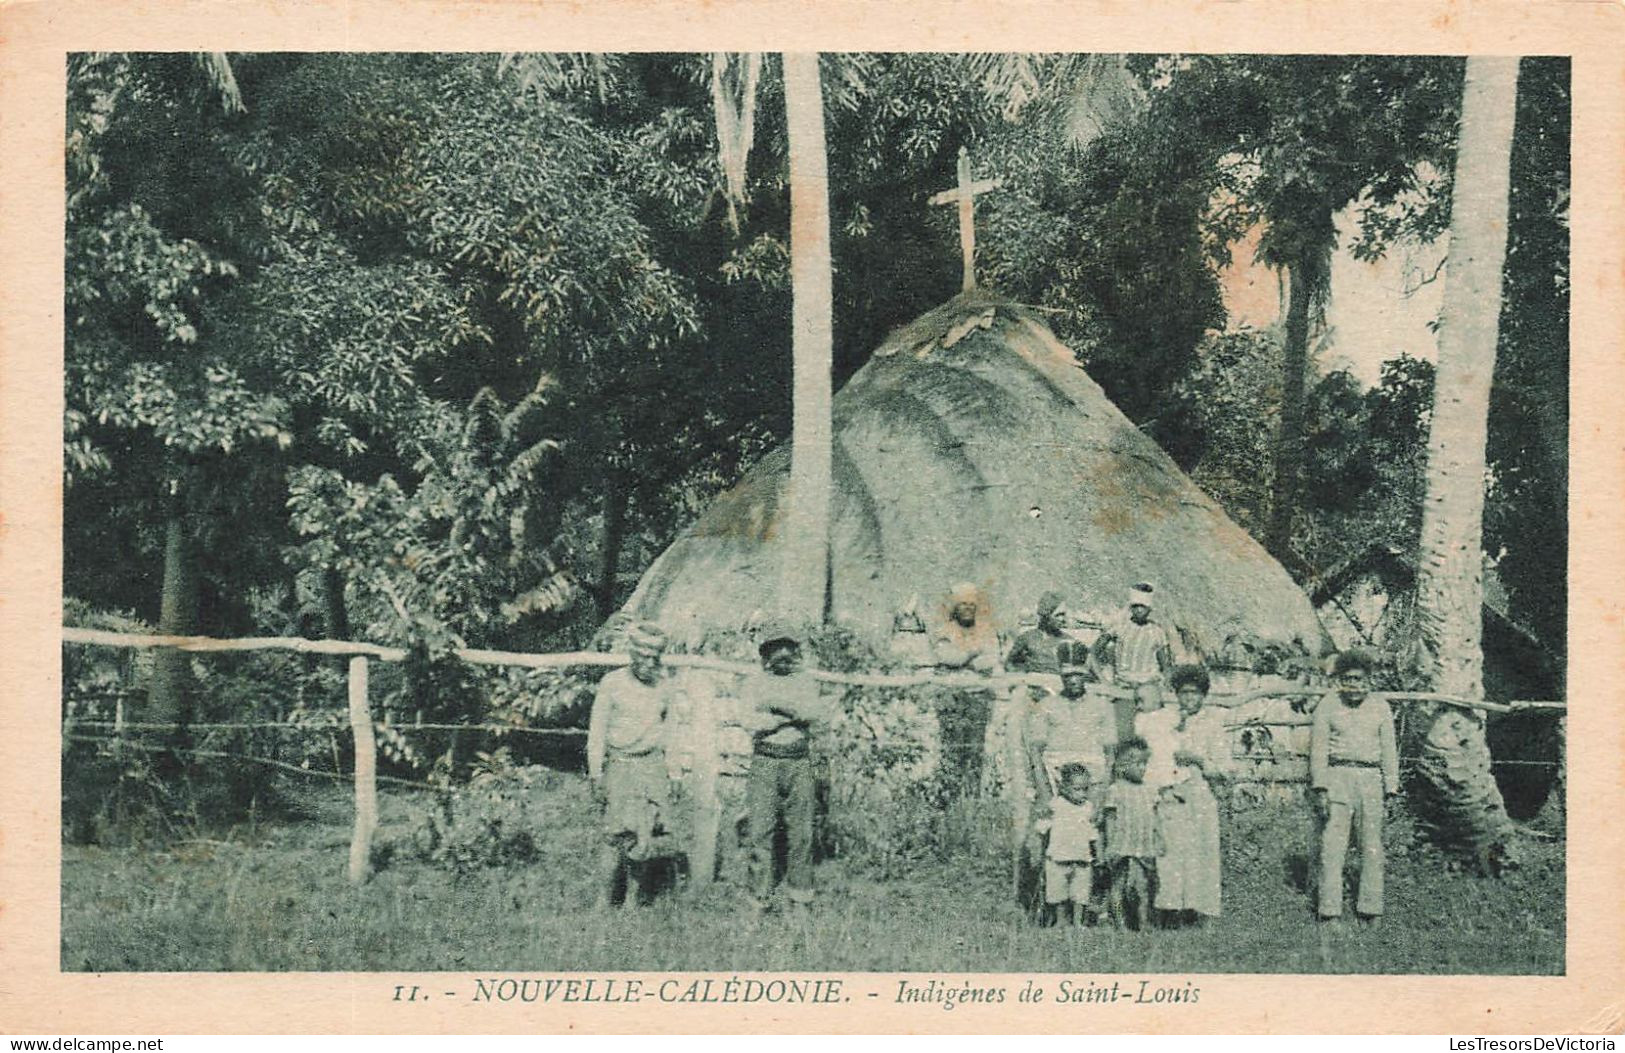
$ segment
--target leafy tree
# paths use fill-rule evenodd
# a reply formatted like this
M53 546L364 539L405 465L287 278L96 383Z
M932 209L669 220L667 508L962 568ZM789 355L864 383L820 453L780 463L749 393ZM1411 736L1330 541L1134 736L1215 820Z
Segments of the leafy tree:
M1216 215L1225 221L1220 238L1258 222L1265 224L1258 257L1287 273L1289 295L1284 328L1281 407L1267 545L1281 558L1289 556L1303 462L1305 398L1310 379L1309 338L1316 310L1328 291L1330 253L1336 245L1335 214L1356 202L1372 215L1357 250L1368 255L1379 255L1397 224L1415 233L1436 233L1423 217L1437 217L1437 208L1410 206L1414 197L1428 198L1423 173L1448 167L1459 88L1459 64L1447 59L1379 56L1220 56L1163 57L1141 64L1151 96L1148 118L1200 143L1210 164L1224 171Z
M521 415L527 450L547 436L581 465L525 464L526 549L568 562L557 531L595 476L589 463L609 458L594 420L625 375L698 326L683 279L655 259L652 236L623 180L649 167L648 153L620 131L606 131L568 105L516 96L480 57L404 56L315 56L268 82L252 149L268 171L280 206L277 258L233 306L238 335L270 380L296 393L294 411L310 440L306 459L365 487L388 478L409 499L421 499L469 406L525 400L545 388L551 413ZM492 570L467 567L470 586L487 596L454 626L473 641L497 630L475 610L515 602L526 589ZM305 564L351 600L374 583ZM310 121L316 97L323 108L307 134L290 138L287 129ZM447 613L432 604L396 629ZM565 606L579 590L548 593ZM301 559L328 550L302 543ZM453 499L455 487L432 496L440 504Z
M1296 550L1305 568L1316 577L1368 560L1380 553L1414 553L1419 539L1427 434L1432 409L1434 368L1429 362L1404 354L1383 364L1378 386L1368 389L1348 373L1336 372L1325 376L1310 393L1307 417L1304 506Z
M1135 121L1111 126L1081 149L1025 125L1003 130L1005 186L989 200L986 238L991 281L1001 289L1044 310L1057 335L1079 351L1080 360L1128 417L1142 423L1165 442L1179 439L1180 427L1169 398L1175 383L1189 371L1204 335L1223 324L1223 308L1213 265L1223 259L1224 240L1204 236L1203 222L1218 179L1188 138L1155 121Z
M218 485L227 463L243 462L245 447L265 441L286 445L286 404L279 396L253 388L231 346L220 341L206 311L240 275L238 262L255 234L242 209L252 190L228 157L232 111L241 107L221 66L211 63L212 82L198 76L196 61L184 56L75 55L69 65L66 347L69 552L92 550L105 502L117 495L140 525L130 539L162 561L162 587L156 591L158 629L168 634L194 632L198 618L200 520L222 526L230 501ZM191 712L187 656L166 650L155 663L150 695L156 718L185 721ZM69 587L84 578L70 559ZM216 89L224 94L224 108L209 98Z
M1197 349L1195 365L1171 394L1178 413L1176 420L1182 445L1169 449L1172 456L1183 462L1195 482L1216 499L1239 525L1256 534L1268 520L1273 451L1270 436L1278 413L1280 341L1275 331L1246 330L1211 334Z
M532 504L541 496L532 484L539 467L560 445L550 438L526 443L524 426L546 403L538 392L509 408L487 389L478 394L464 413L447 415L440 433L426 438L415 487L408 493L388 473L373 484L355 483L336 470L307 466L296 469L290 477L289 504L293 529L305 539L301 555L307 567L333 567L386 602L368 605L374 619L364 627L368 639L414 640L432 637L441 647L501 639L502 627L531 612L556 609L569 599L574 586L549 552L546 540L530 537L526 530L537 516Z

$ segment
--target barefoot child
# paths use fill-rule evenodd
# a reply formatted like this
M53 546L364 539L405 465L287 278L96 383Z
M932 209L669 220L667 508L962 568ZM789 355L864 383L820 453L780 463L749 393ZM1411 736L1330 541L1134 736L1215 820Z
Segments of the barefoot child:
M1108 910L1119 928L1147 929L1158 856L1162 850L1157 814L1158 788L1144 781L1151 752L1145 740L1135 735L1118 745L1115 777L1099 807L1104 821L1103 857L1108 879Z
M1059 793L1050 803L1048 817L1039 819L1038 829L1047 835L1044 859L1046 911L1053 912L1055 920L1068 925L1082 925L1086 923L1093 881L1093 867L1099 835L1095 823L1095 807L1089 796L1092 782L1089 767L1073 761L1062 766L1059 779Z

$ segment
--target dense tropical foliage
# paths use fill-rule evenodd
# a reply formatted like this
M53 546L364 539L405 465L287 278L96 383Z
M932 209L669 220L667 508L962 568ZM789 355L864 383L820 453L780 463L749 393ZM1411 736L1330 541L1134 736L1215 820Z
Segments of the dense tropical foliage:
M74 55L69 68L65 590L79 601L179 632L354 636L441 652L453 644L537 650L584 643L673 534L790 426L789 166L781 65L699 55ZM850 377L885 333L953 294L960 280L953 211L926 202L951 183L960 146L1003 185L977 201L981 282L1039 308L1112 398L1307 583L1370 550L1416 551L1433 376L1428 347L1400 348L1373 388L1314 360L1337 214L1352 208L1364 259L1447 230L1463 65L1449 58L844 55L823 58L834 275L834 382ZM1566 477L1568 70L1565 60L1529 59L1520 79L1503 315L1490 422L1486 541L1519 621L1562 649ZM1282 324L1262 331L1228 326L1220 276L1238 239L1262 231L1261 258L1288 276ZM153 672L152 701L163 712L188 713L188 666L173 657Z

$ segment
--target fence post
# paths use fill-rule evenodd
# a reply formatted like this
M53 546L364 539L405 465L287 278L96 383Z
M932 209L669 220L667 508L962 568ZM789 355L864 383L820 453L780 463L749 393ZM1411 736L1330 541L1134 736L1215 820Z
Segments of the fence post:
M1025 848L1031 820L1033 798L1029 796L1030 773L1026 748L1026 718L1030 704L1027 689L1018 685L1008 691L1007 709L1004 726L1006 738L1004 745L1007 768L1005 775L1005 792L1011 820L1010 841L1011 880L1013 899L1024 907L1028 905L1021 900L1024 889L1025 869ZM1035 796L1037 788L1031 787Z
M690 671L689 676L689 695L693 702L691 728L692 787L691 842L689 848L690 880L696 888L710 885L715 875L721 819L721 804L718 794L720 767L721 730L717 715L716 685L713 678L699 671Z
M358 655L350 659L348 671L348 708L354 744L355 822L351 846L348 875L351 882L357 884L365 882L371 874L371 853L373 838L378 822L376 779L376 744L368 697L368 658Z

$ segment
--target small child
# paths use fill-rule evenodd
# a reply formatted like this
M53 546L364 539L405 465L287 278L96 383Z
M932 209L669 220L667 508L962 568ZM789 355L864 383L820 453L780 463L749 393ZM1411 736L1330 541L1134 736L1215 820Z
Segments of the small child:
M1156 870L1156 859L1163 851L1156 809L1159 789L1144 782L1151 749L1143 738L1134 735L1121 743L1117 751L1116 778L1106 792L1100 808L1105 823L1103 860L1107 871L1109 911L1119 929L1130 924L1139 931L1147 928Z
M1080 762L1063 764L1059 774L1059 795L1050 802L1049 817L1040 819L1037 828L1048 835L1044 855L1046 920L1063 921L1070 926L1086 924L1093 880L1093 870L1098 834L1095 824L1095 807L1089 796L1092 782L1089 768Z

